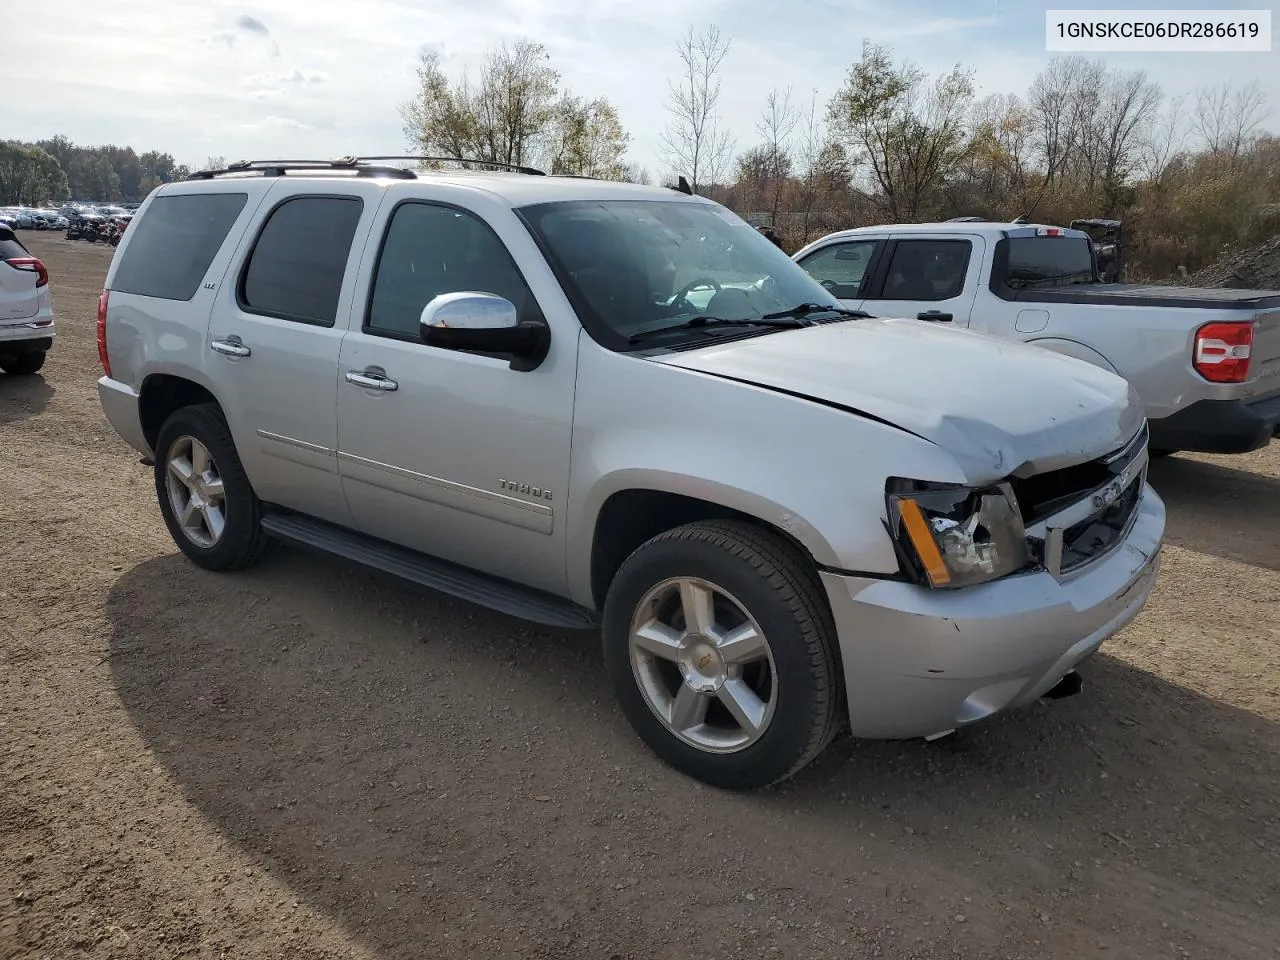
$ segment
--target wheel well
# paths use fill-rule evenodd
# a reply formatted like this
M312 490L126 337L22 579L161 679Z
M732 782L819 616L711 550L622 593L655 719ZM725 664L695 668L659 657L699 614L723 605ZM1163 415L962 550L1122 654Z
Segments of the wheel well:
M649 539L671 529L698 521L733 519L751 523L776 535L809 564L814 564L812 555L796 538L759 518L712 502L677 494L653 490L633 489L616 492L607 499L597 517L592 544L591 571L592 598L597 609L602 608L610 584L618 569L630 554Z
M218 403L207 389L192 381L172 375L157 374L147 377L142 386L139 403L141 424L147 444L154 450L159 432L166 419L175 411L186 406L207 403Z

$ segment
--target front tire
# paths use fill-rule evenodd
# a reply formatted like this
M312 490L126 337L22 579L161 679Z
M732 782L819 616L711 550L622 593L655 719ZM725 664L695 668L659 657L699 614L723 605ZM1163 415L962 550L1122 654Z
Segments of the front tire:
M46 351L32 351L17 354L5 355L0 356L0 368L5 374L17 376L27 376L35 374L43 367L46 357Z
M788 778L816 757L838 732L842 704L834 626L818 582L805 560L780 538L747 522L707 521L686 525L656 536L637 549L621 566L606 597L602 626L605 665L621 707L636 732L658 756L683 773L716 787L753 790Z
M258 562L270 542L261 525L262 507L245 473L222 412L216 404L201 404L178 409L165 421L158 433L154 471L155 485L162 514L173 540L187 557L208 570L227 571L240 569Z

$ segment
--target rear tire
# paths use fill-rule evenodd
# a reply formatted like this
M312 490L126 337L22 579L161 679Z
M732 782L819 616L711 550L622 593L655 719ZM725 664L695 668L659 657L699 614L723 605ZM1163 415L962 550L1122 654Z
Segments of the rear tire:
M217 571L232 571L257 563L271 542L261 526L262 506L244 471L223 414L217 404L200 404L177 409L163 424L157 437L154 475L158 501L168 530L181 551L198 566Z
M34 351L0 356L0 368L6 375L21 376L33 375L43 367L46 357L46 351Z
M687 524L654 537L628 556L613 580L605 602L602 628L605 665L624 714L651 750L675 769L715 787L752 790L786 779L815 758L839 731L843 700L834 626L819 583L803 557L779 538L751 524L738 521L709 521Z

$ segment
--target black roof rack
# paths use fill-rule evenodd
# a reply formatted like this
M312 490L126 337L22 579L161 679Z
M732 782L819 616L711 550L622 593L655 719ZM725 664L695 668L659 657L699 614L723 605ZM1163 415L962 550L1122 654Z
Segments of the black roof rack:
M195 171L187 176L186 180L210 180L222 175L240 173L258 173L264 176L284 176L289 171L352 171L358 176L387 176L402 179L416 179L416 175L410 170L402 168L361 163L356 157L342 157L330 161L316 160L242 160L227 164L226 168Z
M187 180L211 180L218 176L241 173L258 173L263 176L284 176L289 171L352 171L358 176L387 176L402 179L417 179L416 174L410 168L385 164L379 161L408 160L424 163L457 163L512 171L529 175L545 176L544 172L535 168L500 162L453 157L407 156L346 156L328 160L301 159L243 160L227 164L225 168L196 171L188 175Z
M352 160L361 163L373 161L406 160L435 163L459 163L499 169L535 176L546 176L545 172L537 168L504 162L454 157L401 155L391 156L364 156L344 159Z

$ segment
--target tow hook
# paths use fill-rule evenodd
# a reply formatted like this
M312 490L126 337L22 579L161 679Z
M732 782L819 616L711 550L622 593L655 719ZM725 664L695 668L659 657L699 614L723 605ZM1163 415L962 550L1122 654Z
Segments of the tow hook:
M1081 677L1074 669L1067 673L1049 690L1042 695L1042 699L1051 700L1061 699L1073 696L1081 692L1083 685L1083 681Z

